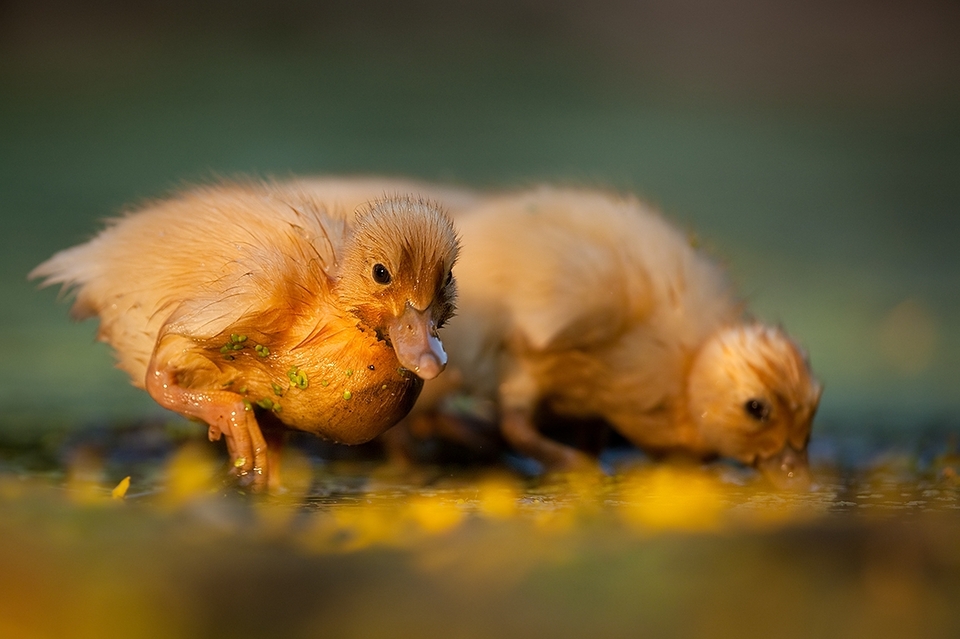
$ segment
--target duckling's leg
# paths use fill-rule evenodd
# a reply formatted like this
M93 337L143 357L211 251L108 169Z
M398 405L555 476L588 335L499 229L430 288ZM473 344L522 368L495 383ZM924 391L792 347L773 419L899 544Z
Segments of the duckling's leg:
M238 475L241 479L250 482L254 490L260 490L265 487L269 471L266 444L251 408L245 405L241 396L227 390L207 390L185 389L177 383L176 369L171 365L157 366L155 355L148 369L145 386L149 394L162 406L186 416L202 420L209 425L208 437L213 442L225 436L229 454Z
M500 403L500 429L503 436L514 449L542 463L548 471L592 471L598 468L597 462L587 455L575 449L545 437L537 429L534 418L534 409L539 399L539 391L534 376L522 360L517 359L510 363L499 389Z
M569 471L595 471L598 467L597 462L587 455L573 448L550 439L542 435L535 426L532 410L515 408L503 411L501 415L500 428L505 439L517 451L542 463L548 471L558 472Z

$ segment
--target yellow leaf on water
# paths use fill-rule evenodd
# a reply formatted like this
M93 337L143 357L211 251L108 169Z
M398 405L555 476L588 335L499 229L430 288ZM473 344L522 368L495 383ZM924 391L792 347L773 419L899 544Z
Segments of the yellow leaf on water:
M338 508L332 511L336 531L346 534L347 539L338 545L341 550L350 551L361 550L376 545L389 545L398 539L401 528L398 513L394 508L361 507Z
M649 472L638 473L625 482L623 493L626 502L623 513L628 522L653 530L686 530L690 531L715 529L719 525L723 509L722 491L716 481L695 469L673 468L665 466Z
M119 482L117 486L112 490L112 495L113 499L119 500L123 500L129 488L131 480L131 476L127 476Z
M480 512L489 517L502 519L510 517L517 513L519 496L515 488L508 482L497 479L489 479L478 485L478 504Z
M167 463L166 476L167 489L163 499L171 505L176 505L207 494L211 491L216 473L216 463L211 454L208 447L194 443L190 443L180 447Z
M409 503L408 512L423 531L432 534L445 532L459 525L463 517L463 513L455 503L450 503L440 498L423 496L411 499Z

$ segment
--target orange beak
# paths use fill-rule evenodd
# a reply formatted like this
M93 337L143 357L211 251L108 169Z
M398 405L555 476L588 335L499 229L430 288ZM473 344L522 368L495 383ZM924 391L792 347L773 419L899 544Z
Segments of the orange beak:
M387 327L389 337L401 365L425 380L434 378L444 370L447 362L447 357L437 333L437 329L430 308L419 311L408 303L401 315L393 320Z
M809 488L811 481L806 449L799 451L787 444L780 452L768 458L758 460L756 466L761 472L778 490L805 490Z

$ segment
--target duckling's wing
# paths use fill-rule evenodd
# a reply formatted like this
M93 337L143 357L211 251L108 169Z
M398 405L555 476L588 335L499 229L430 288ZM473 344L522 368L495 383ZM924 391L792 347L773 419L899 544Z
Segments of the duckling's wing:
M231 259L225 260L218 276L201 282L194 294L181 300L167 322L167 331L198 338L209 338L231 332L238 326L264 335L279 334L301 319L315 316L332 303L334 277L336 270L336 254L346 227L342 220L323 220L324 224L315 223L302 225L287 221L266 233L251 232L243 243L236 245L237 250Z
M77 291L73 314L78 317L100 315L102 337L113 344L118 339L113 333L142 334L145 339L155 340L159 330L200 338L217 335L241 321L260 323L276 331L279 318L293 316L329 294L346 228L346 216L329 214L321 202L285 185L251 183L198 188L146 206L110 221L106 229L87 243L59 253L33 271L30 276L45 278L44 285L60 283Z
M330 290L323 272L311 272L310 266L293 263L270 263L275 254L264 257L262 262L247 264L238 263L234 272L204 288L193 297L180 301L167 322L167 331L199 338L205 338L221 334L231 327L242 325L255 327L265 334L280 332L288 327L292 318L304 313L315 304L317 297Z

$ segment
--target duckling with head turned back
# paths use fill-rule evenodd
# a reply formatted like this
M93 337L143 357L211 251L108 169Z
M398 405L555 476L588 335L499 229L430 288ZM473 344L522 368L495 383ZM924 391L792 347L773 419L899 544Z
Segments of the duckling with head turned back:
M340 443L353 444L370 440L402 418L415 402L424 380L437 376L445 368L446 356L437 331L453 313L457 286L450 273L458 253L458 238L449 217L436 204L414 197L394 196L370 202L372 185L344 190L343 183L279 183L236 183L199 188L147 206L117 219L89 242L56 254L29 275L76 289L75 318L100 317L99 339L114 347L120 367L162 406L208 424L210 440L225 438L236 473L257 488L265 486L269 473L268 451L256 414L271 414L271 419Z

